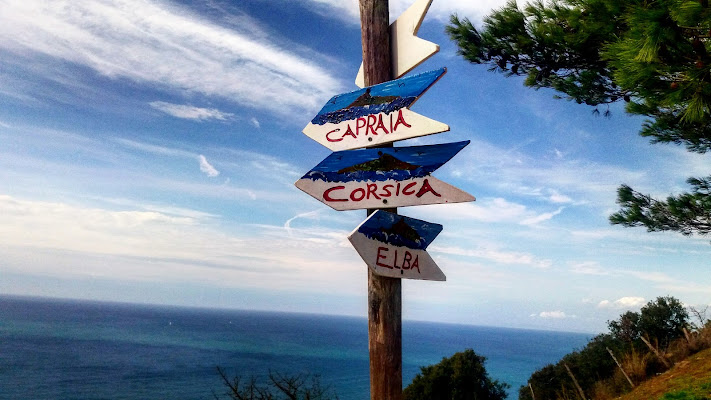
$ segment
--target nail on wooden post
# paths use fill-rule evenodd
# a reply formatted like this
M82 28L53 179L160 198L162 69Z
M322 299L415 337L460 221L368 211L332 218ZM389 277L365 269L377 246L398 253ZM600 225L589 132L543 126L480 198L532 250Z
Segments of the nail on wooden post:
M402 300L401 295L401 279L382 277L375 274L368 267L368 322L370 365L370 400L402 400L402 364L401 311ZM361 30L364 77L366 87L392 80L389 27L389 7L388 0L359 0L361 20ZM395 208L386 211L396 212ZM374 210L368 210L369 216Z

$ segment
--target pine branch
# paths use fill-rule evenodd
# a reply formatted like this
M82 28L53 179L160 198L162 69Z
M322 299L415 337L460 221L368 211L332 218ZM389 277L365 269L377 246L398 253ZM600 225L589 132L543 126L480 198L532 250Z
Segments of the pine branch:
M657 200L648 195L641 194L625 184L618 189L618 197L617 202L623 208L609 217L611 224L618 224L629 227L644 226L649 232L662 231L674 231L687 235L697 234L704 235L711 233L711 197L708 190L711 182L711 177L702 179L692 178L687 181L694 187L693 192L674 196L669 196L666 201Z

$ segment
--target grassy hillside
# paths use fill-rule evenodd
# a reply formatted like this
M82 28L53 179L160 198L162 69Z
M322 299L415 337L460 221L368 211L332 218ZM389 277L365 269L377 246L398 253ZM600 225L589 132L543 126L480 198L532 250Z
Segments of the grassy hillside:
M685 360L677 363L672 369L641 384L633 391L619 398L621 400L711 400L711 349L707 349L691 356Z

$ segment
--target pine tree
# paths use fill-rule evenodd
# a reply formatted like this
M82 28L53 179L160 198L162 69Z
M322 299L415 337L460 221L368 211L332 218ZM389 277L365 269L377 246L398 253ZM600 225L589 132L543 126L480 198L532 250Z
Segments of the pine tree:
M645 1L621 0L553 0L547 3L540 1L526 4L521 10L513 0L484 18L483 29L477 30L468 19L452 15L446 31L458 45L460 54L472 63L491 65L490 70L500 72L507 76L525 76L525 85L534 88L551 88L560 93L562 98L595 107L593 111L599 115L601 106L606 116L610 114L608 104L624 100L627 113L649 117L639 133L655 143L672 143L685 146L689 152L705 153L711 149L711 12L707 0L667 0ZM619 211L610 216L611 223L626 226L644 226L650 231L676 231L686 235L711 233L711 176L703 178L689 178L692 191L658 201L623 184L618 190Z

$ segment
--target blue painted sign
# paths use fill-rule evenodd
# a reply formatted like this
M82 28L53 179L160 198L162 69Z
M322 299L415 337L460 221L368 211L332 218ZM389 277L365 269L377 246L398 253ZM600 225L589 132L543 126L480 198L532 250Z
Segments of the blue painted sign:
M411 218L381 210L377 210L371 216L352 232L349 238L354 247L369 267L377 274L397 278L432 280L446 281L445 276L426 251L427 247L443 229L442 225Z
M308 136L332 150L337 151L376 145L450 130L448 126L410 111L409 107L446 72L445 67L414 76L386 82L352 92L334 96L302 131Z
M469 143L468 141L452 143L422 146L379 148L373 148L334 152L295 183L297 187L319 200L337 210L345 210L384 207L393 207L474 201L474 197L431 176L433 172L449 160Z

